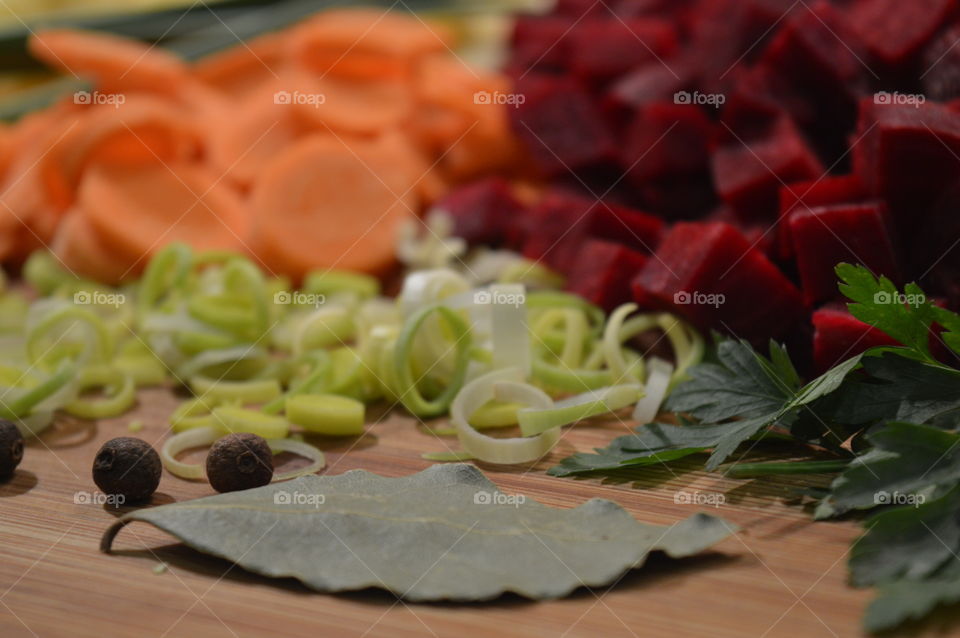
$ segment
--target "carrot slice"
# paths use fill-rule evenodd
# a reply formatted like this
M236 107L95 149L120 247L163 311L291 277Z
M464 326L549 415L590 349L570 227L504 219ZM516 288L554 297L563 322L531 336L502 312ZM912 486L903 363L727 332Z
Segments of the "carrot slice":
M28 41L28 49L32 55L49 66L79 76L87 76L95 78L101 90L105 92L139 90L172 94L178 91L188 76L188 69L183 61L162 49L133 40L113 35L70 29L50 29L36 32Z
M237 193L204 168L195 164L176 163L172 164L155 164L132 167L102 164L90 167L82 179L78 199L79 208L106 244L128 254L145 258L168 242L183 241L201 250L240 250L250 231L248 210Z
M418 98L429 104L445 107L465 114L476 115L488 110L490 106L483 98L485 93L492 95L499 92L505 94L510 90L510 80L501 74L473 68L456 57L445 52L425 56L418 63L414 77L414 89Z
M249 186L265 164L290 145L317 129L317 124L300 116L295 105L283 102L283 95L291 96L289 80L268 83L239 106L228 119L208 125L209 137L209 156L212 164L220 173L226 173L233 182L244 188Z
M281 75L286 64L285 51L286 33L269 33L257 37L241 45L235 46L201 59L193 68L193 76L206 85L234 99L242 99Z
M413 112L412 96L407 83L395 80L363 81L329 77L310 79L293 88L289 96L300 116L313 125L328 127L338 133L365 135L374 135L389 127L396 126Z
M149 163L178 161L195 156L200 151L200 132L190 124L186 113L172 104L144 95L134 95L118 106L100 105L87 108L78 124L67 131L53 144L37 165L41 179L53 206L62 209L72 206L83 169L93 163L109 163L133 166Z
M0 234L19 237L12 248L0 250L0 258L8 258L42 242L47 241L51 237L62 210L54 206L41 178L40 165L52 146L80 122L75 109L59 106L27 116L15 125L12 132L12 143L18 152L12 161L0 186Z
M332 10L324 12L294 29L291 35L290 56L294 62L321 74L331 74L357 79L410 76L415 58L429 53L450 48L454 42L453 34L443 26L435 24L429 25L416 17L388 10L372 8Z
M414 186L417 176L406 163L407 151L396 139L354 142L348 147L339 140L324 136L315 136L304 140L280 155L264 169L251 192L251 205L255 222L254 251L271 269L300 277L312 268L340 268L379 274L393 265L395 236L400 223L418 210L418 198Z
M137 275L135 259L118 255L79 211L72 211L63 218L51 245L53 251L66 267L77 274L114 285L133 278Z

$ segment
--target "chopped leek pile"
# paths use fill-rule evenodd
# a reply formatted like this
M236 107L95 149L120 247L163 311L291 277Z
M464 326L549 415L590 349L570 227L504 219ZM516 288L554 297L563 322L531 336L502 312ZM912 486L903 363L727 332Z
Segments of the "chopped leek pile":
M410 272L395 300L381 295L377 279L356 273L321 270L308 275L299 290L284 278L267 276L246 257L220 253L196 253L184 244L171 244L153 257L140 280L118 288L107 288L65 272L49 253L36 252L25 265L24 278L37 293L36 300L20 290L5 289L0 297L0 344L6 355L0 370L0 410L30 435L50 425L57 409L87 420L120 416L135 406L137 387L160 385L182 387L191 393L170 415L171 435L161 454L168 471L185 478L202 478L203 468L175 460L179 451L205 445L230 432L251 432L267 438L273 448L307 456L314 462L302 471L315 471L324 464L321 452L296 439L296 430L333 436L362 434L366 405L379 400L402 406L420 420L448 415L454 432L463 450L429 457L438 460L473 458L496 463L517 463L538 459L557 442L561 426L635 405L636 418L652 419L671 386L703 357L703 340L694 330L668 314L638 314L630 303L609 315L576 296L548 288L559 280L519 257L483 257L488 277L467 276L448 266ZM658 330L674 348L674 365L655 359L648 362L631 344L639 334ZM519 424L522 437L492 438L479 430Z

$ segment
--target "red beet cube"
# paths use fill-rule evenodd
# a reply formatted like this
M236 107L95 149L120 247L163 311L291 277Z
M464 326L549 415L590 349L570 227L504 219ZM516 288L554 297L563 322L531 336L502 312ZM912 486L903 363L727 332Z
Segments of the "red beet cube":
M664 228L664 221L658 217L609 202L599 202L592 208L588 232L590 236L622 244L636 251L650 255L658 247Z
M732 89L720 117L725 126L717 128L722 138L731 143L738 137L744 140L750 140L766 132L777 119L787 113L799 126L807 126L816 120L816 110L808 94L792 85L789 78L783 77L779 71L763 63L750 67L736 66L730 74ZM729 134L727 127L733 131Z
M746 144L740 140L722 147L715 152L712 159L713 174L718 194L746 222L773 218L776 214L778 203L778 191L781 185L794 181L819 178L824 172L823 167L800 133L788 118L780 118L767 135Z
M525 99L518 107L509 109L515 132L524 143L536 167L546 175L558 175L613 158L615 154L615 143L602 118L601 114L582 85L570 78L529 77L518 84L517 90Z
M809 305L839 297L835 267L839 262L860 263L878 275L885 275L895 281L899 280L899 269L887 224L885 207L880 201L861 204L826 206L796 210L790 217L789 223L801 279L805 302Z
M507 65L516 76L522 76L532 71L563 71L567 58L567 38L572 22L568 18L554 15L542 16L521 15L516 19L512 36L511 57Z
M498 177L491 177L457 188L436 203L435 207L449 213L454 221L454 234L472 244L499 244L504 240L511 225L526 214L526 208L513 194L510 184L505 179Z
M606 4L594 0L557 0L553 9L554 13L566 16L573 19L578 20L586 16L609 16L610 14Z
M815 329L813 342L815 366L819 372L824 372L836 365L873 347L898 345L898 343L881 331L857 319L844 308L839 306L825 306L813 313L812 321Z
M689 75L684 65L669 61L669 66L656 62L642 66L623 76L611 86L604 99L607 110L617 113L623 112L632 115L637 108L649 103L659 101L673 101L676 93L685 87Z
M930 99L941 101L953 100L960 97L960 49L955 45L960 39L960 26L953 26L943 32L926 46L921 56L921 62L919 66L923 69L921 84L924 94Z
M584 241L590 238L598 238L618 243L640 252L651 253L658 245L663 226L662 220L650 215L608 202L598 202L576 196L560 190L555 190L548 193L528 214L526 239L523 246L523 254L528 258L542 261L559 272L569 274L584 265L576 257Z
M811 99L821 117L840 120L851 126L856 113L856 100L867 92L874 75L865 62L868 58L864 48L838 11L826 2L817 2L792 13L783 26L775 35L761 57L764 64L775 70Z
M607 16L581 21L569 34L569 66L574 74L589 82L605 82L649 62L656 62L672 53L677 45L676 29L668 22L663 20L639 18L617 19Z
M847 14L850 26L874 56L888 65L895 66L903 64L931 38L955 6L955 0L910 0L906 2L899 0L855 0Z
M583 244L576 255L577 267L571 271L567 284L567 289L608 311L623 303L630 301L631 295L630 283L649 258L620 244L594 239Z
M703 221L726 223L732 225L741 233L751 246L761 251L771 259L775 254L775 243L776 235L773 228L766 224L745 224L738 220L730 208L726 206L720 206L705 217Z
M799 291L759 250L752 248L746 238L731 225L719 222L705 223L679 223L667 234L654 256L649 259L632 284L635 299L642 307L670 310L704 330L714 328L758 343L768 339L782 336L804 312Z
M678 175L682 176L707 170L709 166L709 142L713 128L703 110L696 106L661 102L656 102L640 108L626 132L626 138L621 154L621 161L633 181L640 182Z
M854 147L854 166L869 192L886 200L891 211L896 229L900 232L910 235L946 189L960 178L960 115L945 106L928 101L918 106L906 104L877 104L874 99L864 99L861 103L861 113L858 125L863 140Z
M781 187L779 191L779 205L780 215L777 228L777 246L779 255L785 259L793 257L793 244L789 230L789 216L796 210L838 204L849 204L862 201L868 197L862 182L858 175L825 176L818 180L795 182Z

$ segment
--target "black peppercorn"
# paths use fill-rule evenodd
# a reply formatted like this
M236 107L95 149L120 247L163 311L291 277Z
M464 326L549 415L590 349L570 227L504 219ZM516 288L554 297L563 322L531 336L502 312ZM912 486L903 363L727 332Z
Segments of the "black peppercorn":
M93 479L97 486L106 494L122 497L124 503L146 500L155 492L159 484L162 468L160 457L150 445L141 439L129 437L120 437L111 440L104 444L96 455L93 466Z
M24 447L24 443L22 435L14 423L6 420L0 420L0 479L5 479L13 475L14 471L21 461L23 456Z
M206 462L206 473L211 486L219 492L227 492L243 490L266 485L273 479L273 456L268 444L262 437L248 433L234 433L217 440L211 447Z

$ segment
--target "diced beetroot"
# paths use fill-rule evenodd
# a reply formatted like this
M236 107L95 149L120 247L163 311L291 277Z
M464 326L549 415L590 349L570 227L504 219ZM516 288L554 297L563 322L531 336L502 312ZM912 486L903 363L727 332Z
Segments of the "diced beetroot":
M677 223L663 240L654 257L650 258L633 283L634 298L642 307L668 310L685 318L703 330L716 329L757 342L781 336L803 315L803 308L799 291L760 251L752 248L746 238L731 225L719 222L705 223L685 223Z
M855 318L844 308L838 304L837 306L827 306L815 311L812 320L815 329L813 343L815 364L818 372L824 372L839 363L873 347L898 345L898 343L881 331Z
M633 181L640 182L672 176L696 173L709 169L709 141L713 125L698 106L656 102L640 108L626 132L626 136L621 156L623 165Z
M746 145L739 141L719 148L713 155L712 166L716 189L722 199L731 206L741 219L748 222L773 218L776 214L778 202L778 189L784 183L820 177L824 172L823 167L802 136L789 119L780 117L769 134Z
M615 19L608 16L583 20L569 34L569 66L574 74L591 83L604 83L648 62L659 62L662 58L670 55L677 46L677 36L675 28L665 20L641 18Z
M775 257L775 233L768 225L760 224L743 224L728 206L720 206L707 216L703 221L726 223L732 225L741 233L751 246L761 251L770 258Z
M599 240L589 240L581 246L576 255L577 267L571 271L567 284L567 289L581 296L590 302L608 311L631 299L630 283L649 258L620 244Z
M811 98L811 103L816 105L824 123L830 123L829 117L843 123L844 127L852 125L856 114L856 99L868 92L872 75L865 62L867 57L862 45L849 28L841 14L829 4L821 1L793 13L773 38L761 57L764 64L775 70Z
M521 15L516 19L512 36L511 57L506 67L516 76L521 77L532 71L561 72L567 59L567 38L572 22L568 18L554 15L542 16Z
M944 21L955 4L955 0L910 0L906 2L899 0L858 0L852 4L847 16L852 29L875 57L891 66L902 65L928 41Z
M779 206L780 214L777 229L777 237L778 253L781 258L787 259L793 256L793 243L790 235L788 219L793 211L802 207L808 208L839 204L850 204L862 201L868 197L861 179L856 175L843 175L841 176L829 176L818 180L794 182L780 188L779 193Z
M765 64L758 64L752 67L736 66L731 73L732 89L721 115L724 126L718 128L718 133L725 134L728 126L732 133L720 137L731 143L738 138L748 141L764 133L780 117L787 113L799 126L809 126L816 121L816 110L807 94L795 87L776 70Z
M612 9L613 13L622 18L627 18L641 16L656 16L661 17L668 16L674 24L685 25L690 21L691 15L698 11L700 0L619 0L615 3L605 2Z
M517 91L526 98L523 103L509 110L515 132L525 145L538 169L546 175L561 174L615 157L615 142L587 91L572 78L528 77L517 85Z
M472 244L499 244L504 241L508 230L515 220L526 215L526 208L514 195L508 181L500 177L489 177L455 189L435 204L435 207L449 213L454 221L454 234Z
M960 181L946 190L925 219L918 221L918 227L908 252L909 259L906 268L907 280L918 280L925 290L935 290L946 296L952 307L960 309L960 245L960 214Z
M658 246L663 226L662 219L609 202L597 202L559 190L554 190L547 193L544 197L529 213L526 239L523 245L523 255L530 259L539 260L561 273L569 274L584 265L575 257L587 238L598 238L618 243L640 252L650 253Z
M955 45L960 39L960 24L945 30L926 46L921 56L921 62L919 66L923 69L921 80L922 91L929 99L941 101L952 100L960 97L960 49Z
M649 103L659 101L673 101L675 94L687 86L689 75L682 64L678 64L671 60L666 65L656 62L642 66L620 78L611 86L604 99L605 110L625 119L630 119L637 108Z
M599 202L592 208L588 232L590 236L622 244L636 251L649 254L655 251L661 239L664 228L663 220L655 216L609 202Z
M659 180L645 182L636 185L642 208L672 220L686 220L699 218L711 211L717 204L710 173L706 171L702 173L667 177Z
M885 207L881 201L855 205L839 205L797 209L790 217L789 224L801 279L805 302L809 305L840 297L834 267L840 262L861 263L877 275L884 275L896 282L900 279L895 251L887 224Z
M556 0L553 11L557 14L563 15L571 18L577 20L587 16L610 16L609 11L604 3L593 0Z
M907 104L876 104L874 99L864 99L861 103L861 115L857 126L863 139L853 150L855 167L869 192L886 200L892 213L896 229L909 237L948 186L956 182L960 176L960 115L942 105L927 101L918 107Z
M689 41L684 54L696 62L696 88L706 93L726 93L732 78L731 72L740 64L749 62L753 55L763 50L761 41L766 31L784 13L774 16L756 0L703 0L696 11L692 14Z

